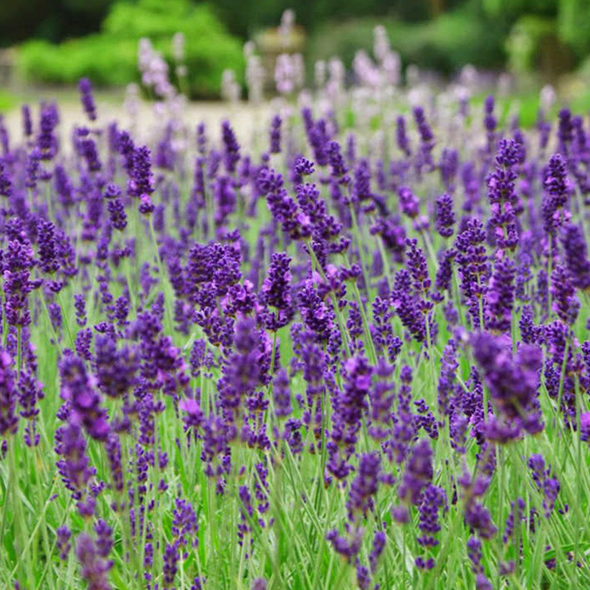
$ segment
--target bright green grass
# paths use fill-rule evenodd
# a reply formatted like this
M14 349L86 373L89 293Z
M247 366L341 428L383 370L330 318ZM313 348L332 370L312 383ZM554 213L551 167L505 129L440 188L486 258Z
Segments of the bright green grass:
M12 94L4 90L0 89L0 113L5 113L14 108L18 103L17 98Z

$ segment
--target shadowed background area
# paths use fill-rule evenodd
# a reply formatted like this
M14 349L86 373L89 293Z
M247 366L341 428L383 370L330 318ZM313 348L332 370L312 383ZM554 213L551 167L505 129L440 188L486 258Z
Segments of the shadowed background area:
M491 72L508 71L516 77L519 89L538 88L548 82L561 89L569 96L579 91L590 70L587 56L590 50L590 2L585 0L342 0L218 0L208 3L195 0L34 0L24 3L19 0L3 0L0 19L0 75L4 83L14 86L73 84L83 75L89 76L98 87L119 87L139 80L136 64L138 40L147 36L168 61L172 62L171 37L179 31L186 37L187 90L191 98L217 98L221 89L221 73L227 69L235 70L239 85L244 83L242 46L250 39L257 39L273 30L285 9L293 9L303 41L300 49L304 57L308 82L312 79L314 62L339 56L348 69L358 49L371 51L374 25L384 25L405 69L411 65L445 78L456 76L466 64Z

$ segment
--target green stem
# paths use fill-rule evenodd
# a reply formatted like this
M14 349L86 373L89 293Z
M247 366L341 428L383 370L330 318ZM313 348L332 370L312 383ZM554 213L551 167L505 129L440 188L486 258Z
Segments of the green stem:
M24 563L26 564L21 572L23 579L28 580L32 574L33 570L31 566L30 555L25 541L27 526L21 509L22 505L19 495L19 480L18 476L19 472L17 468L15 453L15 437L10 442L8 451L9 467L9 484L12 489L10 496L12 504L13 523L14 523L15 548L17 557L17 569L22 563L22 556L24 556Z
M174 336L174 329L171 311L171 307L173 299L169 281L164 271L162 260L160 255L158 243L154 229L152 216L149 216L149 230L152 243L154 250L160 278L164 285L165 304L164 305L164 315L167 331L171 338Z
M349 336L346 329L346 325L343 319L341 311L339 307L337 299L332 291L330 291L330 296L342 337L343 343L348 356L352 356L349 341ZM329 286L329 282L312 248L311 240L307 238L306 243L312 262L312 264L325 283Z

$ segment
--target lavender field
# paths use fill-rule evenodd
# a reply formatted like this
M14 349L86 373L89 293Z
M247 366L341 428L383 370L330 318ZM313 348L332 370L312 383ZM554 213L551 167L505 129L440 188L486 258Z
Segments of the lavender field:
M189 116L156 51L144 44L139 65L156 113L148 126L137 112L137 95L128 100L125 123L102 116L89 79L81 79L77 124L65 133L57 103L23 106L20 130L0 126L0 263L2 270L2 334L0 357L0 588L23 590L116 590L579 589L590 587L590 392L589 289L590 128L587 117L556 107L551 91L544 90L536 125L526 129L490 95L480 104L472 77L436 91L416 77L401 85L399 60L378 28L374 55L357 54L352 86L340 60L316 64L316 85L304 89L299 58L281 57L275 74L279 99L257 109L256 125L245 134L225 120L219 128ZM249 49L247 79L252 102L262 95L260 64ZM240 87L233 74L224 76L228 113L235 109Z

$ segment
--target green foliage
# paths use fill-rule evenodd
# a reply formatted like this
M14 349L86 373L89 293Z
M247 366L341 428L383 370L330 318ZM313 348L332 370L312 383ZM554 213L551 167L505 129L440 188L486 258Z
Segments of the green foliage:
M415 63L424 68L434 69L447 73L452 73L468 62L487 69L502 65L503 59L503 36L506 30L501 24L486 22L473 10L460 10L447 13L434 20L423 23L409 24L390 19L356 19L341 23L328 23L317 31L310 41L310 56L312 60L328 58L339 55L348 65L352 61L355 51L361 48L370 51L373 43L373 30L376 25L386 26L393 49L397 50L405 64Z
M137 44L134 40L118 40L114 42L99 34L84 38L68 41L56 46L45 41L32 41L23 46L19 54L18 65L27 78L46 83L75 83L83 76L88 76L96 85L111 85L124 84L134 80L136 76Z
M542 16L550 16L555 14L557 9L558 5L562 0L483 0L483 6L489 16L496 18L514 18L526 14Z
M516 43L517 47L510 49L512 61L516 60L519 66L529 61L529 69L537 66L531 56L539 53L547 36L546 28L550 20L555 30L556 37L560 43L569 47L580 59L590 51L590 0L483 0L483 6L490 18L508 20L515 23L507 43ZM527 55L518 55L519 43Z
M1 0L0 5L0 46L10 46L34 37L55 42L69 38L95 33L98 29L114 0L25 0Z
M222 70L230 67L240 72L243 68L241 44L229 34L207 5L194 6L187 0L141 0L138 4L122 3L115 4L103 24L101 33L55 45L42 41L31 41L20 48L19 65L26 78L48 83L74 83L83 75L90 77L93 82L100 85L121 85L139 79L137 71L137 46L140 38L147 36L171 63L172 57L171 38L175 32L185 33L185 50L190 92L192 96L209 97L218 95Z
M521 18L513 27L507 40L508 62L511 70L517 72L527 72L532 70L535 66L538 60L540 48L544 41L550 36L555 34L555 24L553 20L530 15Z
M8 111L15 107L17 103L17 98L7 92L0 90L0 114Z
M590 0L561 0L558 16L558 29L560 37L579 55L586 55L590 49Z
M323 26L327 21L335 19L343 20L352 18L388 16L397 18L404 21L413 21L424 20L429 17L428 2L424 1L390 0L215 0L215 9L232 31L246 38L251 36L260 29L277 25L284 10L293 8L298 23L304 26L306 30L313 31ZM458 3L465 3L465 0L446 0L447 6Z

